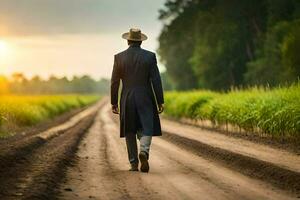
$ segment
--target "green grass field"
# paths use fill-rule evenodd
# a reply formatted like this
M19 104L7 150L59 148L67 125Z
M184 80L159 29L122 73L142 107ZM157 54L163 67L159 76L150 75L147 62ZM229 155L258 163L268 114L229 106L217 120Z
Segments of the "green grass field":
M166 104L165 114L172 117L179 118L187 118L201 120L210 120L215 126L229 124L239 127L249 132L254 132L272 135L273 136L280 136L289 137L300 136L300 82L289 87L272 89L264 88L253 88L245 90L233 90L227 93L219 93L208 91L169 92L167 92L165 99L165 106Z
M100 96L92 95L51 95L47 96L41 95L34 96L20 95L5 95L0 97L0 136L7 136L11 130L15 130L17 128L34 125L47 119L50 119L56 116L75 108L79 108L93 103L99 100Z

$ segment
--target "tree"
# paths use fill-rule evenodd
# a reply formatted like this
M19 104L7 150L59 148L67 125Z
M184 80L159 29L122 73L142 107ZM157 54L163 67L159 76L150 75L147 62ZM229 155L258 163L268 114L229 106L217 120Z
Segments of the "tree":
M300 49L300 36L299 38L300 32L300 20L298 20L291 24L291 26L292 26L290 31L285 37L283 40L282 45L281 51L282 55L282 62L285 73L284 75L283 73L283 80L286 81L291 81L289 82L296 81L300 75L300 59L299 55Z
M167 0L164 9L160 11L160 18L165 25L159 37L159 52L162 61L166 67L166 76L175 89L207 88L217 90L226 90L233 86L257 84L268 84L272 86L287 82L288 80L295 81L299 76L299 62L297 54L299 47L299 40L297 36L299 24L298 22L300 15L300 2L297 0L237 0Z
M18 73L12 76L12 81L7 82L10 92L17 94L59 94L78 93L85 94L89 93L104 94L108 93L109 84L109 80L105 79L101 79L97 81L86 75L79 77L74 76L72 80L69 80L65 77L59 78L55 76L50 76L48 80L42 80L39 76L35 76L28 80L26 78L23 74ZM0 75L0 88L2 84ZM8 79L3 79L4 81ZM1 93L1 87L0 90Z
M197 9L192 6L184 7L181 6L190 3L194 5L192 2L182 0L173 2L168 0L166 4L167 9L159 11L161 12L160 19L167 21L171 18L174 18L169 25L165 25L159 38L160 45L158 50L162 61L167 69L168 75L167 73L168 78L172 81L176 89L186 89L195 88L197 85L197 80L189 60L194 50L194 37L195 29L194 31L193 21L189 20L194 18L197 13Z

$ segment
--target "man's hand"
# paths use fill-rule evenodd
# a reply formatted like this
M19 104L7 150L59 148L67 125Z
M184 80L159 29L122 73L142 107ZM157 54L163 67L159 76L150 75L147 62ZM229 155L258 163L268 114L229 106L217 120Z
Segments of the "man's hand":
M119 114L119 110L118 105L112 105L112 112L115 114Z
M159 104L158 107L158 113L161 114L164 110L164 104Z

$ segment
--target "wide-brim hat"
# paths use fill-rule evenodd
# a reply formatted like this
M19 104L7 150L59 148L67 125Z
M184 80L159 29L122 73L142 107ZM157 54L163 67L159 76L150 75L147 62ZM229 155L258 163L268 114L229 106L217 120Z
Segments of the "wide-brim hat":
M127 32L123 34L122 33L122 38L127 40L136 41L142 41L147 40L147 36L141 32L141 30L136 28L132 28L128 31L130 32Z

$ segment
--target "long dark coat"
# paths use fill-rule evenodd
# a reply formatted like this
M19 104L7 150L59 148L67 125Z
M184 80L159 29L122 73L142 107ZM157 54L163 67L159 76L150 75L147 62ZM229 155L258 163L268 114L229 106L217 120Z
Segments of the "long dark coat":
M164 102L162 85L155 54L149 51L142 49L139 45L133 44L127 50L115 55L111 83L111 105L118 105L118 99L120 80L122 81L122 88L120 102L120 137L124 137L128 134L136 134L137 131L142 130L143 135L154 136L158 136L162 135L161 130L160 121L157 109L157 104L163 104Z

